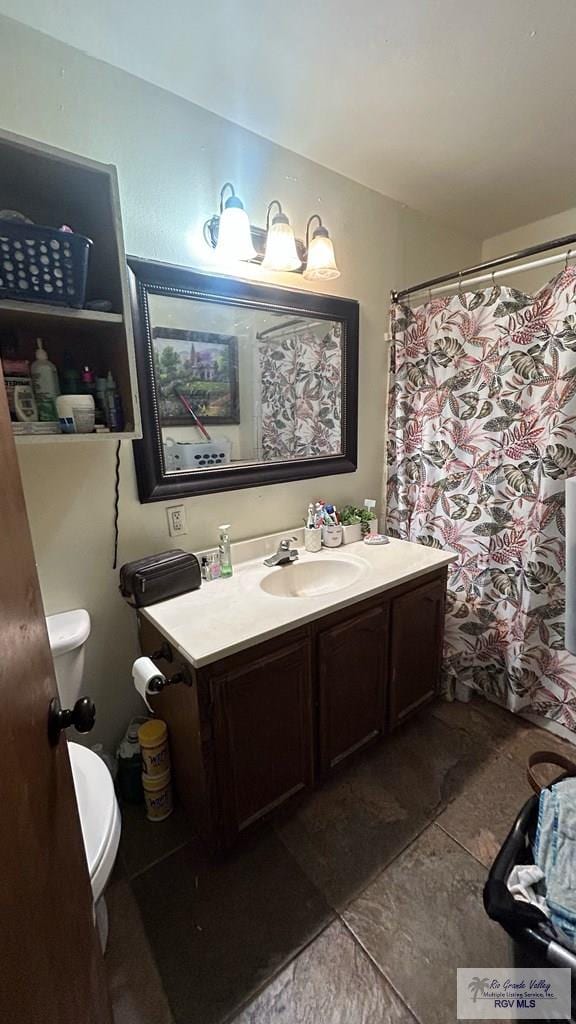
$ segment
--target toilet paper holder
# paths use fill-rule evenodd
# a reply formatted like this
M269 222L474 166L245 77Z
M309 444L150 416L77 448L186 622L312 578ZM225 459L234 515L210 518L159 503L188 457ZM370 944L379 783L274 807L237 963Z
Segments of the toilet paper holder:
M183 683L188 686L192 686L192 680L189 676L184 666L168 676L164 674L150 657L142 656L135 661L132 667L132 676L135 688L147 706L149 710L153 710L148 701L148 697L155 696L164 691L167 687ZM158 657L157 653L152 657Z
M181 671L175 673L169 677L166 676L158 670L158 674L148 683L148 692L153 695L162 692L166 687L182 683L187 685L191 685L191 681L187 677L185 673Z

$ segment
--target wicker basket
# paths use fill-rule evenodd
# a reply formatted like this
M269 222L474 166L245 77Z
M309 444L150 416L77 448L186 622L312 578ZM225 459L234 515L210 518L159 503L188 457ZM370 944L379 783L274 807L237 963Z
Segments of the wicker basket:
M84 236L47 227L0 220L0 299L12 299L82 308L85 300L89 250L93 242Z

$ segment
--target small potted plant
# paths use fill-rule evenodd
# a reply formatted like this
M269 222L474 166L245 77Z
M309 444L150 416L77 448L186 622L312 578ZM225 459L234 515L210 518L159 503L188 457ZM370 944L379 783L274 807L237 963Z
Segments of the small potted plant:
M340 514L340 519L343 529L343 543L344 545L356 542L362 540L362 511L352 505L347 505L342 510Z
M379 524L373 509L365 507L357 510L360 519L362 538L371 533L378 533Z

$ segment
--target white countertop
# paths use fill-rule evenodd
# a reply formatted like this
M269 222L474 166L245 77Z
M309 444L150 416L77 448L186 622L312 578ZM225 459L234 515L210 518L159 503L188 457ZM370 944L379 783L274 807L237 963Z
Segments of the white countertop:
M295 628L317 618L356 603L445 566L455 557L454 553L403 541L391 540L387 545L373 546L360 542L333 549L324 548L317 554L308 553L297 543L300 557L298 564L314 560L350 560L361 568L359 579L343 589L308 597L277 596L264 591L259 584L268 574L285 572L287 567L270 568L263 564L264 554L236 564L234 549L254 552L254 544L233 546L234 575L230 578L204 582L200 589L140 610L178 650L189 661L198 668ZM267 552L277 549L277 543L267 545Z

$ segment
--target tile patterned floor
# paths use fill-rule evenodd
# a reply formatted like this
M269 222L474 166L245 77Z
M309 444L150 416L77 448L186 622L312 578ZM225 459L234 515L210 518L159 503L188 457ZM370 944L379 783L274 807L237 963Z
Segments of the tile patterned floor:
M530 791L524 774L528 753L543 746L573 754L575 748L479 698L470 704L437 704L342 770L295 809L247 836L227 860L212 864L192 836L184 815L178 814L161 825L147 823L138 809L126 810L119 866L108 896L111 930L107 963L116 1024L442 1024L455 1021L456 966L508 965L512 956L505 934L488 920L482 907L482 889L489 864Z

